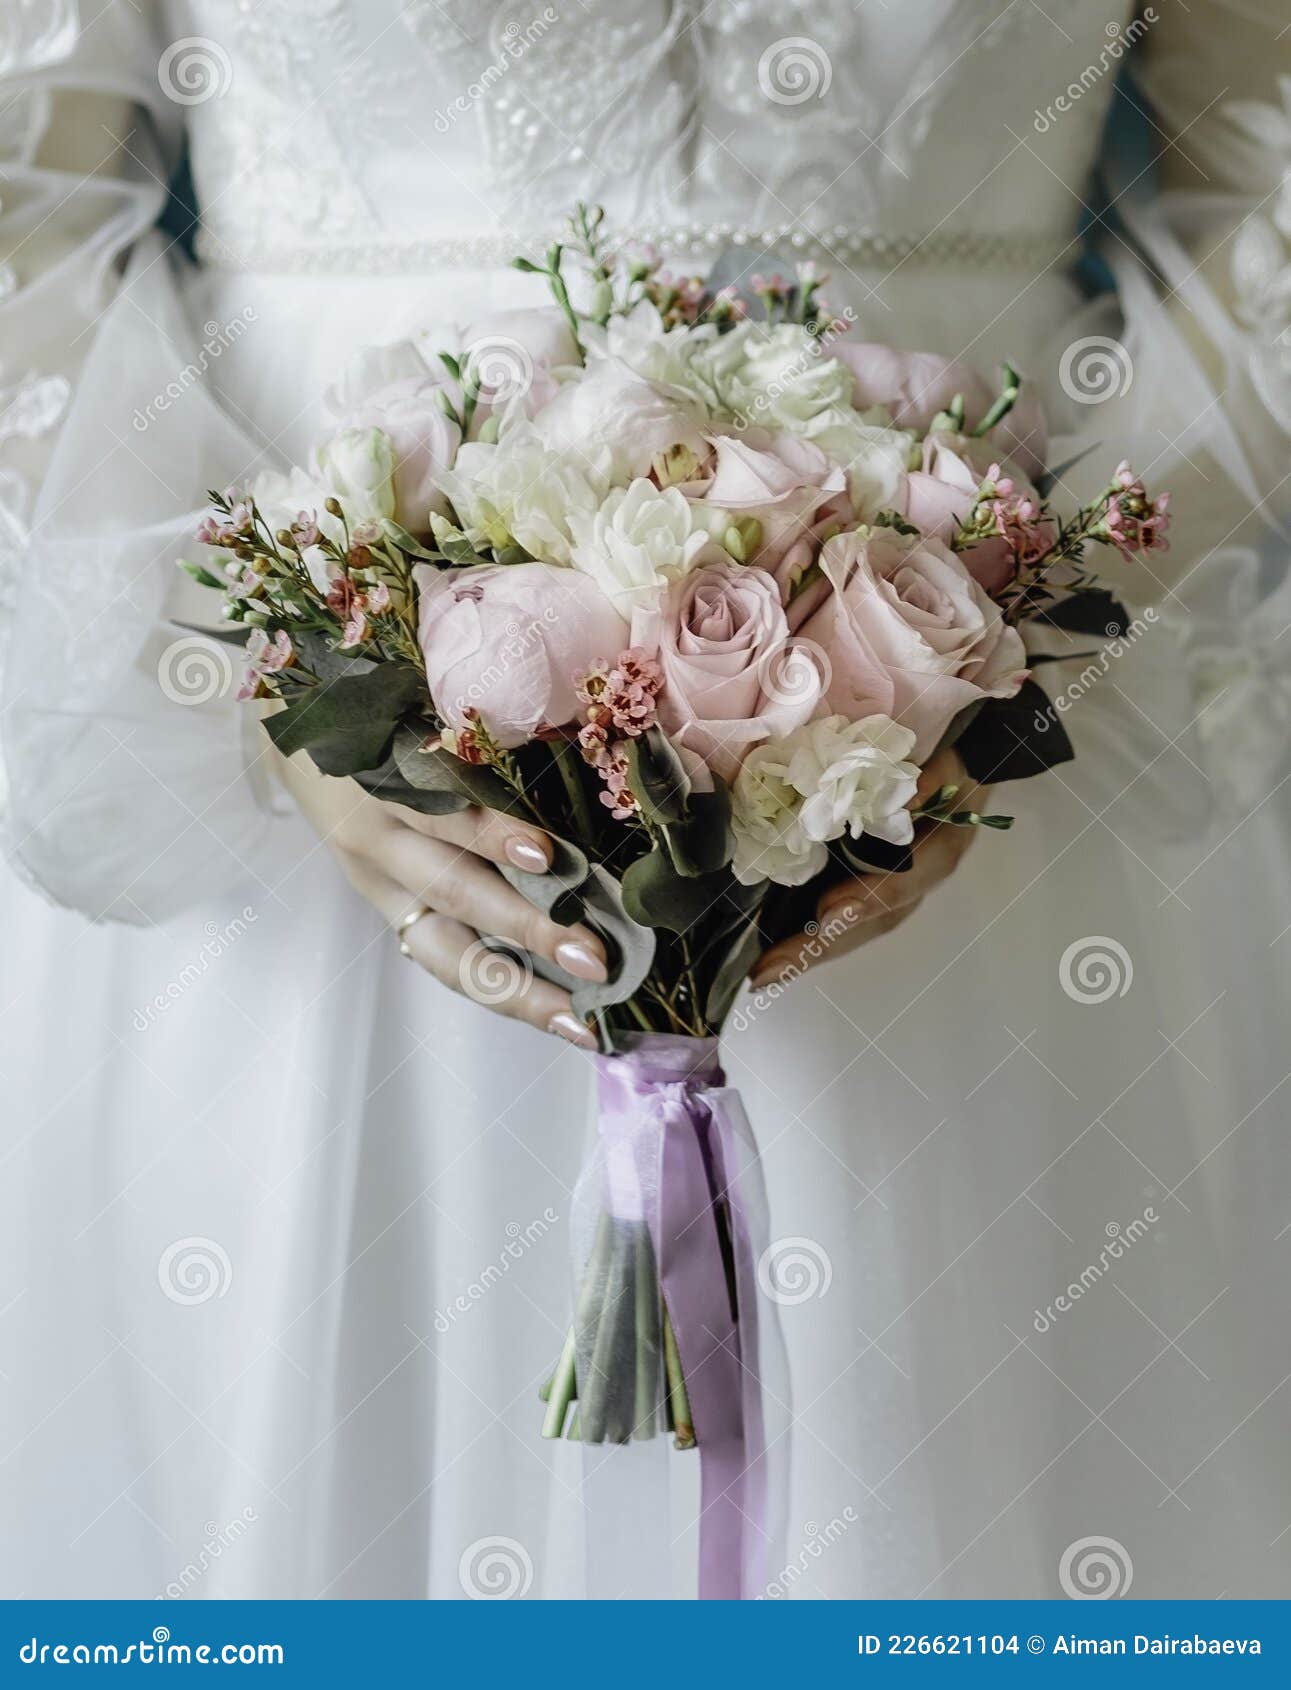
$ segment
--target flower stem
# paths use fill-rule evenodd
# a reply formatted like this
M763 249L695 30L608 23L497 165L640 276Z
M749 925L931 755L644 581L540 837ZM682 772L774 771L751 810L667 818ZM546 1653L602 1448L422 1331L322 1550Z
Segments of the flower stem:
M695 1447L696 1440L691 1409L681 1364L680 1355L666 1302L662 1307L663 1346L668 1395L675 1437L675 1448L683 1450Z
M569 741L563 741L558 745L551 746L551 753L562 779L570 804L576 828L584 840L590 842L595 836L594 822L587 799L587 795L574 760L578 755Z
M567 1410L575 1394L575 1343L574 1332L572 1326L567 1334L551 1384L542 1430L543 1438L559 1438L562 1434Z

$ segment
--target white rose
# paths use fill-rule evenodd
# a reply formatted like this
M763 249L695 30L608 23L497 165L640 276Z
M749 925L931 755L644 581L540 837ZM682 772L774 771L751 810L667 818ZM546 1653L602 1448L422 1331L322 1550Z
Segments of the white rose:
M586 473L606 484L626 485L631 479L648 475L655 460L680 444L688 447L699 457L705 452L700 415L686 394L664 392L615 362L601 361L566 384L533 418L534 433L550 451L575 460Z
M850 409L854 385L850 372L838 361L822 354L818 341L799 325L746 322L722 337L694 348L688 362L688 381L709 405L743 419L748 424L806 434L814 419L827 412L842 413Z
M912 433L864 420L860 414L848 407L823 412L800 432L846 471L849 491L857 520L868 523L883 510L901 510L915 437Z
M769 879L784 885L801 885L826 866L828 843L848 833L857 838L864 832L896 845L908 844L913 836L913 823L907 807L916 794L919 768L907 760L916 736L880 714L853 723L838 715L808 721L778 742L752 749L735 781L732 796L732 826L735 844L732 872L745 885Z
M866 832L897 846L910 843L914 824L907 808L916 791L920 768L907 760L915 744L915 733L879 714L852 723L842 716L831 716L808 722L795 734L786 779L804 798L800 819L806 837L826 843L847 833L855 838Z
M648 300L641 300L629 313L612 316L604 328L589 325L583 330L589 353L598 358L617 363L650 383L686 388L687 360L697 342L714 338L716 331L712 326L691 327L684 324L667 330L656 306Z
M317 480L340 501L351 524L371 518L393 518L395 512L394 457L389 437L379 428L342 429L316 451L314 469Z
M576 514L571 520L576 540L573 565L593 578L620 613L630 618L634 609L655 609L665 584L686 574L710 544L706 531L697 526L690 502L676 487L661 491L647 479L635 479L627 489L613 488L592 517Z
M440 475L439 483L450 499L464 530L475 544L499 548L515 543L539 561L568 565L572 560L573 525L581 517L589 520L597 513L602 489L589 480L580 463L546 449L527 429L513 431L501 444L468 443L459 450L453 470Z

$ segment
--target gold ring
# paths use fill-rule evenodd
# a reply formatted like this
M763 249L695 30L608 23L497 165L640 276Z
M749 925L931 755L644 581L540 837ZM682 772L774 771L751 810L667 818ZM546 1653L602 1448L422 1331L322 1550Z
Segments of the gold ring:
M415 925L431 913L429 909L424 906L416 906L399 920L395 930L399 938L399 946L400 954L405 957L412 957L412 951L404 936Z

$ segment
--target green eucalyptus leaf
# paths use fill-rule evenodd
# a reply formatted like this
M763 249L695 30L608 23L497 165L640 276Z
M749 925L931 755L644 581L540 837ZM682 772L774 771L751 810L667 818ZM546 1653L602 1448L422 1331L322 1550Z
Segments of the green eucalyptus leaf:
M386 662L360 674L345 674L298 694L284 709L265 718L265 727L275 745L285 757L304 749L323 773L342 777L379 768L388 756L398 723L408 710L425 701L425 680L412 665Z
M440 747L425 749L428 733L406 726L396 734L393 747L394 760L403 779L426 796L416 807L430 813L448 813L472 804L519 815L526 814L513 788L488 766L468 764Z
M714 776L714 791L707 793L691 792L682 822L664 827L665 843L677 873L692 876L710 874L724 866L731 858L733 846L729 823L730 811L729 794L724 784Z
M676 933L685 932L702 922L719 902L732 880L726 869L699 875L679 873L667 854L656 848L632 863L622 877L622 895L625 908L633 919L648 927L660 927Z
M245 647L251 629L240 624L233 627L226 626L215 629L183 621L172 620L170 625L187 633L200 636L222 644L226 644L238 647Z
M574 1012L584 1019L608 1007L625 1001L634 995L648 974L653 961L656 945L654 931L631 918L625 907L619 883L602 865L593 864L581 892L584 900L584 920L605 941L609 960L610 979L605 983L577 982L571 992Z
M661 729L652 726L644 735L627 740L627 751L631 789L646 820L656 826L682 822L692 785L677 752Z
M553 833L550 838L553 855L550 867L544 873L534 873L506 864L499 865L500 871L513 887L529 901L560 925L569 926L583 919L584 901L581 892L590 872L587 857L579 847Z
M709 1025L720 1030L744 981L764 948L758 920L755 915L741 925L727 950L710 986L705 1005L705 1018Z
M400 551L421 560L435 563L439 561L438 555L427 549L409 532L391 519L382 519L382 526L384 533Z

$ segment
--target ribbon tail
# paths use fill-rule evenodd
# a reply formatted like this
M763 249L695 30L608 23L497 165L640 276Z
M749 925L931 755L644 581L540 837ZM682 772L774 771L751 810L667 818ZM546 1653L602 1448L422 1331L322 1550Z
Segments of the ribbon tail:
M752 1278L739 1270L749 1251L742 1204L734 1200L727 1173L730 1123L722 1118L723 1091L693 1093L664 1103L664 1143L657 1245L664 1298L675 1333L694 1420L701 1466L700 1599L735 1600L750 1596L748 1569L758 1560L758 1539L766 1536L759 1516L761 1415L748 1413L757 1400L757 1313L755 1295L736 1294L738 1281Z

